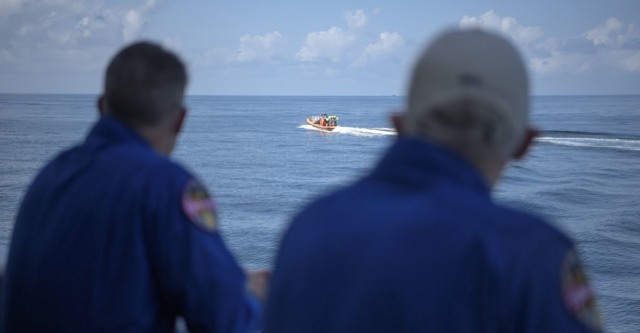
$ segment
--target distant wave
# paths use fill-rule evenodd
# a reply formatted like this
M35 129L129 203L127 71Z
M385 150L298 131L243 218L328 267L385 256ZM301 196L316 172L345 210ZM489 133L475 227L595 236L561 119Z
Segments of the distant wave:
M370 137L383 136L396 135L396 131L390 128L363 128L353 127L337 126L331 133L347 134L348 135L364 137ZM321 129L319 129L310 125L302 125L298 127L303 129L320 131L327 132Z
M613 138L635 140L640 140L640 136L625 136L618 134L603 132L598 132L576 131L568 131L551 130L547 131L541 131L541 136L562 137L576 137L599 138Z
M618 136L612 134L606 133L567 131L544 131L541 136L536 139L539 142L568 146L579 147L625 150L630 151L640 151L640 137Z

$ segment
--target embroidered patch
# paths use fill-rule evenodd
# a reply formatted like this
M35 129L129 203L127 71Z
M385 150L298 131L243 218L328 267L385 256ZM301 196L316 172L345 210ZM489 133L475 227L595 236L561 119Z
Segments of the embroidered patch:
M574 250L570 250L565 256L562 269L562 289L564 302L569 312L575 316L581 322L589 328L600 331L602 328L601 316L591 287L581 263Z
M215 231L217 226L215 212L215 206L205 187L195 179L188 182L185 188L182 201L183 210L193 223L206 230L211 232Z

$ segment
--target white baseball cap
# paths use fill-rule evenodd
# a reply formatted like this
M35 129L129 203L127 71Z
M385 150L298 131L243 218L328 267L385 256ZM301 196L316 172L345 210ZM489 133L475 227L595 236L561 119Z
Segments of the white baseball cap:
M527 72L521 57L512 44L504 38L493 33L477 29L456 29L446 31L437 37L422 54L415 66L410 86L405 121L414 122L433 110L461 99L476 100L490 106L496 112L510 120L516 140L521 138L528 124L529 106L529 92Z

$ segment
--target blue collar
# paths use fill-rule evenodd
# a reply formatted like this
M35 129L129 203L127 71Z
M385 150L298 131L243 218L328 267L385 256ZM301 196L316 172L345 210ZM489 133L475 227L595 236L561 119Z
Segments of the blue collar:
M129 143L143 146L149 149L152 149L150 144L130 127L110 116L102 115L89 133L86 139L85 144L98 148L116 143Z
M490 192L490 188L475 167L456 153L432 142L418 138L398 137L397 141L393 144L374 171L372 177L390 179L402 186L423 188L438 181L445 179L449 181L464 185L488 196Z

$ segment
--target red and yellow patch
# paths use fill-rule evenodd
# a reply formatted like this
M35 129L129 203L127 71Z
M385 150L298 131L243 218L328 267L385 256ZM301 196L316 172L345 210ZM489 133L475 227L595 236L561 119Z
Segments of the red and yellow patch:
M212 199L209 195L205 187L198 181L194 179L188 182L183 193L182 205L185 213L191 220L195 224L209 232L215 232L217 225L215 211L215 205Z
M589 328L598 331L602 330L602 320L593 291L581 263L574 250L570 250L565 256L562 269L562 285L563 299L566 306L570 313L574 315L579 321Z

